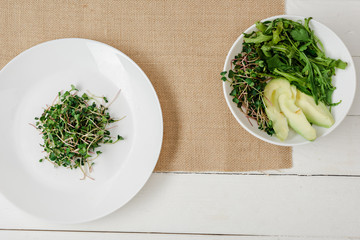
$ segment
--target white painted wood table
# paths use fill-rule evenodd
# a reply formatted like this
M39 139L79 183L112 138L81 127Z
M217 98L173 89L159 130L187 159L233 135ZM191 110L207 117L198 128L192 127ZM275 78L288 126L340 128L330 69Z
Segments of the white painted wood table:
M342 124L332 133L314 143L293 148L294 168L278 171L238 173L155 173L136 197L126 205L114 213L99 220L87 223L74 225L61 225L51 224L34 218L21 211L0 195L0 239L113 239L262 239L360 239L360 98L358 94L348 115ZM332 28L343 40L351 52L358 70L357 76L360 80L360 1L352 0L341 1L331 0L289 0L286 4L286 13L295 15L310 16Z

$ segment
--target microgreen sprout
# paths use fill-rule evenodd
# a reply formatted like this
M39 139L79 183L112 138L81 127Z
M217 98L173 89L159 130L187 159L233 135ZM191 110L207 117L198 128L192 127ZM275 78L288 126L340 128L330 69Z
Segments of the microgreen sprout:
M244 43L242 52L235 56L235 57L231 62L231 68L228 73L225 71L221 72L222 80L225 81L229 81L232 88L230 95L233 97L233 102L235 102L241 111L245 114L251 125L252 125L250 119L256 120L258 124L258 128L265 131L270 135L274 134L272 123L268 118L265 111L263 91L267 81L269 80L269 76L263 74L266 68L264 62L260 57L253 44Z
M80 169L84 175L82 179L88 178L93 179L90 174L93 170L94 160L103 152L96 150L101 144L114 143L125 139L119 135L115 138L110 135L109 125L120 120L114 119L110 116L108 109L109 105L98 104L97 98L102 99L105 103L109 103L106 97L90 96L84 92L81 96L78 95L79 91L73 84L70 90L63 93L59 92L53 104L45 109L41 116L35 118L36 122L33 126L40 131L43 139L43 144L40 144L44 149L46 156L38 161L41 162L46 159L58 167L60 166L72 169ZM118 92L112 102L116 99L119 94Z

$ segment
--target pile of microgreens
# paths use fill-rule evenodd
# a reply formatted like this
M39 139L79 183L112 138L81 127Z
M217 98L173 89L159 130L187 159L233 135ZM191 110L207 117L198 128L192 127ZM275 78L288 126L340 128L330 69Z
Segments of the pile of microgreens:
M80 168L84 175L83 180L87 177L93 179L89 174L93 171L94 160L103 152L96 150L101 144L114 143L124 139L120 134L114 140L110 135L109 124L119 121L111 117L108 111L109 106L113 103L119 93L116 96L113 101L106 106L103 106L109 102L106 97L99 97L95 96L89 92L89 94L84 93L80 96L77 95L79 91L73 84L70 90L63 93L59 92L53 104L45 109L41 116L35 118L36 122L34 126L39 130L44 142L41 145L47 154L45 157L39 160L41 162L45 159L57 166L61 166L72 169ZM99 99L103 100L104 104L99 103Z
M244 43L242 52L235 56L235 57L231 62L231 69L228 73L228 77L231 81L226 78L227 71L221 73L222 79L224 81L229 81L233 89L230 94L233 98L233 100L248 119L250 124L252 125L250 119L256 120L258 124L258 128L265 131L270 135L274 134L274 131L272 127L272 123L268 118L265 112L265 109L263 97L263 90L269 78L266 74L264 74L266 68L264 62L260 57L254 46L255 45Z

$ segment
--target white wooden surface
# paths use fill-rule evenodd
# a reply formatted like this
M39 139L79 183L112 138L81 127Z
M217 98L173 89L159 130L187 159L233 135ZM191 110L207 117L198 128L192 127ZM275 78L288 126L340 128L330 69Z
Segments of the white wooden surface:
M0 194L0 239L102 239L106 240L111 239L188 239L193 240L212 239L239 240L258 239L262 240L285 239L360 239L360 94L356 96L355 101L349 115L334 132L312 144L295 147L293 151L293 169L274 171L229 174L223 173L192 174L186 173L153 174L149 181L136 197L125 206L107 217L88 223L73 225L57 225L34 218L19 210ZM353 56L356 65L358 80L360 77L360 1L354 0L339 1L333 0L288 0L286 10L288 14L311 16L332 28L344 40ZM360 92L360 84L358 84L358 94Z
M180 240L184 239L189 240L217 240L221 239L226 240L255 240L253 239L262 240L283 240L287 239L292 240L299 240L303 239L302 237L276 236L241 236L219 235L195 235L173 234L162 234L144 233L146 234L138 233L119 233L105 232L107 233L99 232L65 232L43 231L11 231L5 230L0 233L0 238L9 240L14 239L19 239L36 240L40 239L65 240L133 240L145 240L143 239L152 240ZM310 237L312 238L306 238L306 240L315 240L320 238ZM330 238L332 240L343 239L341 238Z

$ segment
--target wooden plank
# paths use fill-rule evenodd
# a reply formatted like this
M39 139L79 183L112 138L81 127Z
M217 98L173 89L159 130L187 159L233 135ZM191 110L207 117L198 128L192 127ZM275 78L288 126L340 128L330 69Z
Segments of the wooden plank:
M305 174L319 174L342 175L360 175L360 163L359 158L360 154L360 150L359 146L360 142L360 117L348 116L342 124L329 135L313 143L300 146L293 147L293 161L294 165L293 169L289 170L288 173Z
M69 232L47 231L14 231L0 230L0 239L27 239L46 240L50 239L55 240L70 240L74 239L79 240L96 240L100 239L105 240L141 240L145 239L150 240L186 240L201 240L205 239L210 240L233 240L237 239L244 240L274 240L279 238L273 237L264 237L236 236L212 235L190 235L172 234L136 233L125 233L103 232Z
M360 76L360 57L353 57L355 67L356 71L357 79L356 93L355 96L354 101L350 110L348 114L351 115L360 115L360 82L359 84ZM360 33L359 34L360 36ZM360 47L359 48L360 50Z
M29 228L31 229L83 230L140 232L191 233L226 234L235 234L277 236L341 237L360 237L360 208L358 207L360 199L360 177L338 177L270 176L222 175L209 174L153 174L150 180L145 187L134 199L121 209L102 219L84 224L70 225L60 225L43 222L26 215L12 206L4 198L0 198L0 228L15 229Z
M37 231L39 230L31 231L21 230L16 231L12 230L0 230L0 239L5 239L9 240L16 239L27 239L46 240L50 239L55 240L70 240L74 239L79 240L96 240L100 239L105 240L141 240L145 239L150 240L216 240L288 240L298 240L302 239L311 240L323 240L323 238L305 237L297 237L275 236L256 236L226 235L208 235L204 234L200 235L184 234L171 234L163 233L159 234L153 233L125 233L103 232L70 232L48 231ZM333 240L347 239L345 238L330 238Z
M360 56L360 49L359 45L360 39L360 30L357 25L360 21L359 8L360 10L360 1L354 0L345 0L341 1L331 0L326 1L322 0L286 0L286 13L288 14L309 17L310 16L326 25L334 31L344 42L347 46L352 56Z
M274 171L263 171L267 174L288 174L311 175L360 175L360 163L359 158L360 154L360 150L359 146L360 142L360 116L347 116L342 124L337 127L333 132L326 136L319 139L312 143L293 147L293 168Z

